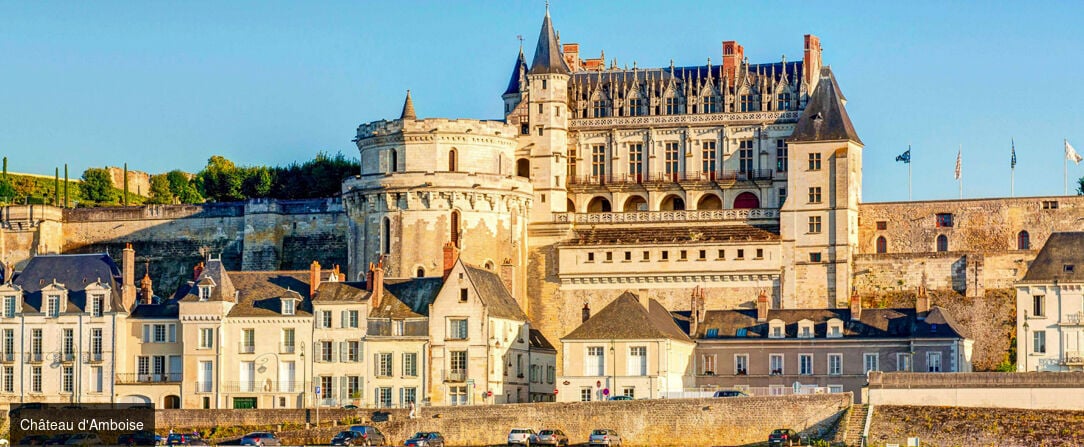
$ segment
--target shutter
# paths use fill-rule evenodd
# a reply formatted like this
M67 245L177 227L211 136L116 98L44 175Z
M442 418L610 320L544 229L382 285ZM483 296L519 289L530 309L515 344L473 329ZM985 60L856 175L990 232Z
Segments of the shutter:
M401 387L400 389L399 387L399 403L400 407L405 407L405 398L404 393L405 389Z
M341 310L341 315L340 328L344 328L348 327L347 312L348 311L343 310L342 312Z
M334 362L338 356L339 352L339 343L337 342L331 342L330 344L332 349L331 360Z
M388 365L387 370L389 376L395 375L394 374L394 361L393 363L394 358L393 355L389 354L387 356L388 361Z
M143 327L143 337L142 339L143 343L149 343L150 341L150 336L151 328L149 324L144 324Z
M169 324L168 327L168 340L171 344L176 342L176 325L174 324Z
M351 397L348 391L348 377L344 376L339 378L340 384L340 396L339 394L340 401L340 405L343 400L352 398Z

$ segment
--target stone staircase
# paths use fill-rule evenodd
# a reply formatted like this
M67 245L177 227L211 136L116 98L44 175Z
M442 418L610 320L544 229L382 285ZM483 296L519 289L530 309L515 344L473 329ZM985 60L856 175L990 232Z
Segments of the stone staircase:
M856 447L861 446L862 436L870 408L868 404L857 404L852 407L848 417L846 435L844 439L845 445L851 447Z

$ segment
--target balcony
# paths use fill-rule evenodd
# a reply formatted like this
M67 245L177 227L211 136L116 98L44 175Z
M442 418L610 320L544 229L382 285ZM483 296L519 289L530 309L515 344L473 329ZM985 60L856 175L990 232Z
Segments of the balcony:
M1065 319L1063 325L1067 325L1078 326L1084 325L1084 312L1077 312L1075 313L1067 314Z
M444 382L454 382L458 383L465 382L467 377L467 369L451 369L444 371Z
M35 353L24 353L24 361L28 363L42 363L45 357L45 353L37 352Z
M4 352L0 353L0 363L14 363L16 356L14 352Z
M214 391L214 386L213 382L195 382L195 393L210 393Z
M224 392L249 393L288 393L301 392L306 389L305 384L300 381L282 381L261 380L257 381L236 381L224 382Z
M89 363L100 363L104 361L104 353L100 352L93 352L89 353L84 353L83 358L84 356L84 362Z
M76 354L73 352L66 352L62 353L58 353L57 356L58 360L63 363L70 363L74 362L76 358Z
M677 222L730 221L747 221L761 219L777 219L779 214L777 209L755 208L753 209L698 210L661 211L610 212L604 213L553 213L554 223L570 223L585 224Z
M1066 351L1061 363L1066 366L1084 366L1084 352L1080 351Z
M131 373L120 373L116 374L116 383L121 384L142 384L165 383L177 383L182 382L183 374L179 372L174 373L145 374Z
M288 344L284 343L280 343L279 350L279 354L292 354L296 352L296 345L292 343Z
M238 344L238 352L242 354L251 354L255 352L255 348L254 344L246 343L247 342L242 342Z
M775 177L775 171L771 169L739 171L729 170L723 170L708 172L695 171L671 173L665 172L656 172L633 174L621 174L574 176L568 178L568 187L583 186L606 186L610 185L623 186L646 185L657 185L671 183L688 183L692 182L713 183L720 187L736 182L771 180Z

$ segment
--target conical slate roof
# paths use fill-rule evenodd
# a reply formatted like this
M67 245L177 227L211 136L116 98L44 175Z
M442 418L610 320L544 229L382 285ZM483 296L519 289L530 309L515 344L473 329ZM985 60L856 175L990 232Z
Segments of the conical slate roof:
M521 92L521 73L526 71L526 66L525 57L522 48L520 48L519 54L516 62L507 88L503 95L519 93Z
M832 72L829 67L823 67L820 72L820 79L804 111L798 121L789 141L827 141L848 140L862 144L847 113L843 103L844 97Z
M400 119L417 119L413 103L411 96L410 90L408 90L402 111Z
M569 74L570 70L563 57L557 41L548 10L547 11L541 29L532 64L528 74Z

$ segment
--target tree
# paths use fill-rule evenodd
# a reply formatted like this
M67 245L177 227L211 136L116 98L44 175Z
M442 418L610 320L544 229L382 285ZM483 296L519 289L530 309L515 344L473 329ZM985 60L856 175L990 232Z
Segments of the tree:
M203 194L208 198L218 202L238 201L246 198L242 193L243 173L233 162L221 156L215 155L210 158L205 168L197 175L198 183L202 185Z
M166 175L162 174L158 175L150 176L150 198L147 203L156 204L170 204L174 203L175 197L170 188L170 182Z
M180 170L174 170L165 174L169 184L170 193L181 203L190 204L202 203L204 199L195 184L193 176Z
M13 183L8 175L0 176L0 202L7 203L13 203L16 195L16 191Z
M84 199L92 202L103 203L113 203L116 199L116 195L110 174L107 170L100 168L88 168L82 175L83 182L80 186Z
M272 178L270 170L266 167L252 167L243 169L242 193L247 198L259 198L268 197L272 188Z

